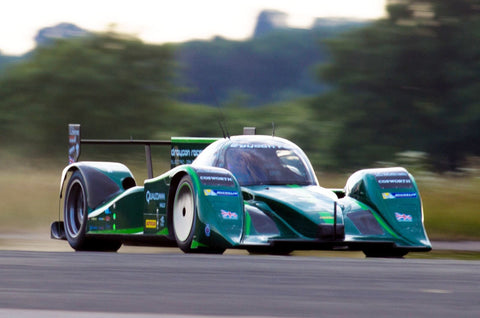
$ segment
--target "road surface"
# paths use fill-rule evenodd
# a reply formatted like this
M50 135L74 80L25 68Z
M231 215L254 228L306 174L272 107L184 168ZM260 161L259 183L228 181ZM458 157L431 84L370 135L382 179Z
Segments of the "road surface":
M401 259L374 259L358 258L227 255L187 255L179 253L92 253L9 251L0 251L0 317L7 317L179 317L402 317L477 317L480 312L480 261Z

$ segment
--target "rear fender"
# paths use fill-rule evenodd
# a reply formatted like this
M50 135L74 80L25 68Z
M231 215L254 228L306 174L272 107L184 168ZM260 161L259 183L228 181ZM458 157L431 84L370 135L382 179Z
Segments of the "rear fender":
M60 190L59 197L62 198L62 194L65 182L68 174L77 171L81 173L86 183L87 203L89 210L93 210L102 203L115 196L136 185L136 183L130 170L123 164L112 162L77 162L65 167L62 173L60 184Z

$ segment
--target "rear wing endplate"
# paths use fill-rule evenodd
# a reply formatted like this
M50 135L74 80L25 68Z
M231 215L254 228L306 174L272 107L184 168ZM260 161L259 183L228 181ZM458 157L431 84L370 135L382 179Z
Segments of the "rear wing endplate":
M81 129L80 124L68 124L69 136L69 147L68 156L69 164L77 162L80 156L81 150L81 144L97 144L120 145L145 145L145 150L148 178L153 178L153 169L151 153L151 146L156 145L171 146L171 168L183 164L189 164L211 143L219 139L220 138L205 138L183 137L172 137L171 140L145 140L123 139L81 139Z

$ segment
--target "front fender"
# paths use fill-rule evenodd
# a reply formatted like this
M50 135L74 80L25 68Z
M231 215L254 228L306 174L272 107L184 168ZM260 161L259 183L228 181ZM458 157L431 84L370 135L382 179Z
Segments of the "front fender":
M220 247L226 248L238 245L242 237L244 221L244 210L242 193L239 185L236 179L228 170L219 168L192 166L180 166L174 169L176 175L171 175L172 184L170 197L173 197L176 189L174 180L179 179L181 175L188 174L191 178L194 186L195 198L197 209L197 220L194 231L194 240L192 244L192 248L205 246L212 248ZM168 200L171 202L170 209L173 210L173 200Z
M345 217L354 237L360 240L383 239L387 238L393 240L398 246L422 246L431 249L431 244L426 233L423 222L423 209L420 194L416 183L413 177L406 169L399 167L392 168L366 169L355 172L348 180L346 186L346 197L340 200L348 207L345 213Z
M114 162L92 162L79 162L69 165L63 169L60 184L60 189L59 196L61 200L64 186L67 176L69 172L79 171L82 175L86 183L87 201L89 209L95 209L96 207L110 198L123 192L127 189L135 186L135 181L131 172L125 165Z

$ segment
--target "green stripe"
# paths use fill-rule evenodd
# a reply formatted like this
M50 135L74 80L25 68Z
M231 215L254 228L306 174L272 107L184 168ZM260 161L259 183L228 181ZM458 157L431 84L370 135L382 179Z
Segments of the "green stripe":
M203 143L207 144L212 143L220 139L218 138L211 138L193 137L171 137L171 142L174 143Z
M192 184L193 182L195 192L201 191L199 190L202 189L201 183L197 174L195 170L190 166L186 166L185 169L188 174L192 180Z
M367 210L371 212L377 221L389 234L397 239L401 239L400 238L389 226L378 213L361 202L359 201L357 201L357 202L363 210Z
M334 217L332 213L330 212L318 212L320 217L320 219L324 221L324 224L334 224Z
M165 236L169 235L169 232L167 227L166 227L160 231L159 231L155 234L159 235L163 235Z
M248 212L245 212L245 235L248 236L251 234L251 227L252 223L251 218Z
M193 240L191 246L192 249L195 249L199 247L208 247L208 246L195 240Z
M143 227L136 227L138 228L133 228L114 230L105 230L89 231L86 233L91 234L128 234L143 233Z

